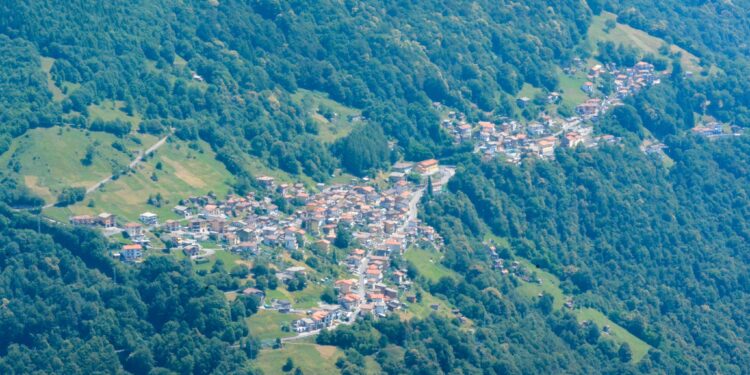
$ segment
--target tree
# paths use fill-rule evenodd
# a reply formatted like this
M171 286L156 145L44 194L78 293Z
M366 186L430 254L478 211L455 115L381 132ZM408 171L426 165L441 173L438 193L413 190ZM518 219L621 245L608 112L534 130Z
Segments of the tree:
M541 311L545 314L549 314L552 312L554 304L554 297L551 295L547 293L543 293L541 297L539 299L537 303L537 305Z
M334 148L334 153L341 158L344 168L351 173L358 176L363 176L369 174L374 170L384 167L389 159L388 143L381 127L374 124L368 124L357 128L344 138L337 142Z
M586 333L586 340L588 343L593 345L597 343L601 335L601 333L598 327L594 322L590 322L587 328Z
M294 363L292 359L288 357L285 363L281 368L283 372L289 372L293 370L294 368Z
M94 146L90 144L89 144L86 149L85 157L81 159L81 164L85 166L89 166L92 165L94 156L95 156L96 150Z
M627 343L623 343L620 347L618 351L618 358L619 358L621 362L630 362L632 359L633 353L632 355L632 350L629 344Z
M82 187L65 187L58 196L56 206L63 207L74 204L83 200L85 196L86 189Z
M352 236L351 231L349 227L343 223L339 223L337 227L336 236L334 241L334 245L339 248L344 249L348 248L352 243Z
M336 293L335 293L334 289L330 287L326 287L323 291L321 295L321 300L326 303L333 304L337 303Z

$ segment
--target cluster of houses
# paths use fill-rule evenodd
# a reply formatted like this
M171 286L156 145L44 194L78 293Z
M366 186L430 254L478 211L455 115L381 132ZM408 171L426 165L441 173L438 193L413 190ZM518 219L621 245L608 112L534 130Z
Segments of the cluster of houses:
M536 157L548 159L554 158L555 147L567 147L574 148L580 145L586 147L595 147L602 143L613 143L618 141L611 135L593 136L593 126L579 117L561 118L542 115L537 120L526 123L508 119L503 119L498 123L486 121L481 121L474 125L467 123L465 115L449 111L448 118L442 121L442 125L453 137L455 142L472 142L474 146L474 151L486 158L492 158L502 156L511 163L517 163L524 157Z
M728 126L722 123L716 121L712 121L704 124L700 124L696 126L691 129L692 134L706 137L712 139L735 136L738 136L742 134L742 131L740 127L735 125L733 126Z
M661 83L652 63L639 62L633 67L621 69L614 64L598 65L589 68L587 76L589 80L582 85L581 89L592 97L575 107L576 116L563 118L542 113L537 120L525 123L505 118L496 122L484 121L470 124L462 113L449 112L447 118L442 120L442 127L452 136L455 143L471 142L474 146L474 151L486 158L501 156L511 163L518 163L523 157L554 158L556 147L595 147L604 143L615 143L619 140L610 135L593 136L593 124L599 116L614 106L621 105L624 98L635 94L644 88ZM613 79L614 91L612 95L601 98L595 96L596 82L602 79ZM548 103L554 104L560 101L560 93L550 93L547 99ZM529 100L522 97L517 104L523 109Z
M596 65L590 68L587 75L589 81L587 81L581 86L581 90L590 96L594 96L597 82L603 79L612 79L613 86L613 90L612 94L603 98L591 98L576 106L575 111L583 120L590 120L595 121L598 117L609 109L618 105L622 105L622 100L629 96L635 95L642 89L662 83L659 75L655 70L653 65L649 63L641 61L632 67L626 68L618 68L616 64Z
M180 219L160 221L158 215L148 212L141 214L138 222L125 223L121 228L129 242L114 255L127 262L136 262L142 259L155 235L168 246L194 258L200 258L203 251L201 244L210 241L228 250L252 256L264 251L312 249L320 253L328 253L340 230L347 230L358 246L343 262L361 279L347 286L345 282L335 284L339 292L339 311L330 307L316 312L295 326L295 330L318 329L313 327L327 326L344 315L372 314L381 316L400 307L397 287L409 286L405 271L389 269L391 254L402 254L411 245L440 247L443 241L432 227L420 224L416 216L416 204L425 186L413 183L405 177L410 174L419 174L420 178L435 177L433 189L440 190L442 171L437 161L432 159L417 163L396 163L388 183L382 187L353 183L327 186L320 184L316 193L308 192L303 184L277 183L273 177L258 177L257 182L263 190L242 196L232 195L222 200L213 195L190 197L181 201L173 210ZM102 214L96 217L71 217L71 223L87 225L117 226L114 215ZM282 282L304 272L304 267L291 267L275 275ZM291 311L291 304L275 300L273 306L280 311Z

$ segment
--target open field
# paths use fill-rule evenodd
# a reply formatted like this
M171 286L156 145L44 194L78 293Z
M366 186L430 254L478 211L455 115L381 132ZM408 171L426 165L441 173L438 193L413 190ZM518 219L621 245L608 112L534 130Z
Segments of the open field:
M71 212L77 214L90 214L105 211L113 213L126 220L135 221L140 213L150 211L158 214L161 220L179 218L171 210L179 201L192 195L198 195L213 192L222 198L227 194L233 178L224 165L215 159L215 155L206 142L197 142L198 150L189 147L184 142L169 142L163 146L147 161L140 163L134 173L128 174L108 183L98 190L87 196L86 200L80 204L70 207ZM147 204L148 196L162 195L162 207L157 207ZM94 200L95 208L86 206L90 200ZM157 181L152 180L152 175L156 175ZM157 164L161 164L161 169L157 169Z
M320 297L325 287L308 282L307 287L300 291L289 292L282 284L276 290L266 290L266 297L269 303L271 299L284 299L289 300L294 308L299 309L307 309L317 307L320 300Z
M319 132L318 137L322 142L330 143L349 134L355 124L349 118L361 115L361 111L344 105L328 98L328 94L302 89L298 89L296 93L291 96L293 100L304 108L319 125Z
M584 74L580 72L574 76L565 75L561 70L558 73L560 88L562 92L562 103L572 108L584 102L589 98L587 94L580 89L587 80Z
M290 313L288 314L280 313L274 310L259 310L257 313L246 319L247 325L251 333L259 339L262 340L271 340L279 338L291 337L297 335L293 332L284 332L280 330L283 325L290 325L292 321L303 317L303 315Z
M434 282L438 281L442 277L447 276L456 279L459 277L455 272L440 264L441 254L435 251L416 248L409 248L404 254L404 259L411 261L418 270L419 274Z
M616 44L620 43L634 47L646 52L659 56L659 48L664 45L668 45L671 53L681 53L680 61L684 70L698 73L702 71L699 58L687 51L675 45L671 45L662 39L653 36L645 32L623 24L618 23L614 29L605 32L605 24L607 20L616 20L616 15L608 12L603 12L601 15L593 17L591 25L589 29L588 38L595 49L597 41L610 41Z
M562 308L565 302L566 298L559 286L560 283L557 277L535 266L530 262L522 258L518 258L519 262L525 267L535 273L538 278L542 280L541 284L535 282L525 283L518 287L517 291L521 294L530 298L536 297L541 293L546 293L551 295L554 299L554 309L556 310Z
M229 272L233 266L239 264L235 262L242 259L238 254L223 250L216 250L214 254L210 256L206 257L210 261L203 263L195 264L194 267L195 270L206 270L208 271L212 269L217 260L221 260L224 264L224 269Z
M9 150L0 157L0 165L5 166L12 160L20 166L19 173L28 187L43 198L49 203L54 202L57 195L65 187L72 186L89 187L111 174L115 167L127 165L138 150L146 148L157 140L153 136L136 136L141 145L130 138L119 139L110 133L88 131L66 127L32 129L22 136L15 139ZM94 154L91 164L87 166L82 163L88 148L93 148ZM116 151L111 145L117 140L125 146L127 152ZM59 147L47 147L52 143Z
M305 374L338 374L339 371L335 364L338 359L343 356L343 352L339 349L333 346L326 346L309 343L299 342L286 343L283 348L275 350L262 350L258 358L255 363L266 375L275 374L285 374L281 369L288 358L292 358L295 367L299 367Z
M422 290L422 298L421 302L407 303L408 307L399 311L398 314L402 320L409 320L413 318L424 319L434 313L440 316L451 318L456 316L450 311L455 307L447 301L429 293L429 292ZM434 303L439 306L436 310L431 307Z
M635 363L639 362L647 353L651 346L612 321L599 311L591 308L584 308L576 310L577 317L580 322L587 321L593 321L601 329L606 326L610 326L610 335L603 334L604 337L608 337L619 344L628 343L631 348L633 353L633 357L632 361Z
M135 130L141 120L139 116L135 114L132 116L124 112L125 102L121 101L116 101L106 100L97 105L88 105L89 117L92 119L98 119L106 121L111 121L118 120L130 122Z

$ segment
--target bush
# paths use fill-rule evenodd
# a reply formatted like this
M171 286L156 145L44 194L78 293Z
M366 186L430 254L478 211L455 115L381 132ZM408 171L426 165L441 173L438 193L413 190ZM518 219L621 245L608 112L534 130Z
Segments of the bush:
M60 207L68 206L74 204L83 200L85 196L86 189L82 187L65 187L58 196L56 205Z

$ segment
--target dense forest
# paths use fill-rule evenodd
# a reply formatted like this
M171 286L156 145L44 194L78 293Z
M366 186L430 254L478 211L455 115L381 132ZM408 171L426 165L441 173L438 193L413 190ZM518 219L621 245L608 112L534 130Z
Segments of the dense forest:
M650 355L653 367L672 363L669 372L678 369L687 373L741 373L749 367L750 348L746 342L749 293L748 284L748 186L750 143L745 139L712 143L689 137L670 137L667 144L675 164L669 171L632 148L617 146L594 151L586 150L561 151L555 163L529 161L518 167L500 163L465 162L465 167L450 184L452 194L439 196L427 205L424 216L444 234L452 249L446 252L446 264L462 272L468 272L483 255L477 240L487 228L497 235L511 239L511 251L556 274L563 281L563 286L585 305L596 306L660 351Z
M85 228L67 229L37 221L35 216L13 212L5 204L0 209L0 289L2 293L2 305L0 309L0 372L7 374L38 373L88 374L95 373L187 373L204 374L246 373L248 360L257 354L260 345L249 335L243 320L248 313L244 305L255 306L255 301L237 300L230 305L216 288L204 284L192 271L189 263L178 263L170 257L153 257L137 269L130 269L114 262L106 254L107 242L102 236Z
M317 336L317 343L340 347L346 354L336 365L344 374L364 373L366 355L376 359L387 374L709 373L738 374L750 372L750 248L750 142L745 136L716 142L684 134L705 114L727 123L750 127L750 57L747 1L544 0L510 1L279 0L35 1L7 0L0 5L0 154L29 129L62 125L125 136L132 131L207 142L237 180L236 190L254 189L255 180L247 164L253 159L292 175L325 182L339 168L359 177L375 174L395 161L439 158L458 167L445 192L424 196L420 217L438 230L446 242L443 263L461 277L430 281L415 273L416 286L455 305L472 325L434 314L424 319L368 319ZM252 373L260 344L243 320L257 311L257 300L241 297L229 303L222 292L238 286L226 273L197 274L189 262L157 255L136 266L124 266L107 257L108 240L93 231L54 224L17 209L44 205L9 168L0 173L0 373ZM596 57L584 42L593 17L605 10L615 13L619 21L678 45L699 57L706 69L698 79L686 79L680 62L645 56L672 74L662 84L630 97L600 120L595 131L618 136L622 142L597 149L558 150L554 161L525 160L519 165L479 160L465 145L455 146L440 127L440 116L433 103L464 113L470 121L519 116L515 102L525 85L547 92L561 89L559 70L577 56L631 66L641 55L638 50L610 42L598 44ZM561 288L581 306L595 308L653 348L635 364L630 347L602 338L599 325L582 325L569 310L552 310L551 295L530 299L518 293L519 280L493 269L485 240L489 233L508 242L499 251L507 261L521 257L561 279ZM318 123L293 96L304 88L361 111L363 120L347 135L332 142L321 137ZM122 112L140 117L141 124L93 118L89 109L108 101L122 102ZM649 136L665 143L670 165L643 154L637 147ZM81 200L81 191L66 190L62 204Z
M125 101L127 110L143 115L142 132L161 133L173 128L178 137L188 139L203 138L213 146L230 171L240 176L248 175L243 154L262 158L271 166L324 181L337 164L330 149L315 139L316 126L287 95L299 87L326 92L335 100L359 108L390 137L396 140L409 160L441 153L449 147L430 108L431 101L439 100L468 112L486 111L509 115L512 99L524 82L553 90L558 85L554 63L570 59L588 27L589 11L578 1L535 1L522 7L487 0L460 4L433 1L414 6L404 3L257 0L249 3L222 1L218 7L207 1L175 2L110 2L102 6L54 1L33 2L13 1L0 5L0 36L13 43L4 48L23 49L24 59L3 65L3 69L15 69L2 77L25 77L6 99L8 105L28 101L21 95L28 81L38 88L33 110L14 117L2 131L16 136L31 127L68 123L78 126L92 126L87 117L87 106L109 100ZM44 75L40 71L39 56L55 59L49 74L59 86L76 85L61 103L53 103L44 93ZM205 85L193 81L191 71L203 77Z

